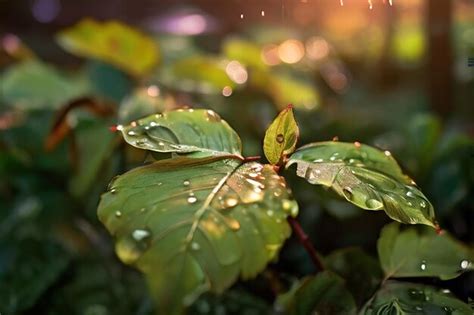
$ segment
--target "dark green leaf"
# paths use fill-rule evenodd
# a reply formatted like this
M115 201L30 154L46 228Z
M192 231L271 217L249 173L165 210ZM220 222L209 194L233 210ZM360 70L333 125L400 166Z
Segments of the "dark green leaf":
M254 163L241 164L241 160L233 156L197 159L184 157L160 161L131 171L115 179L110 185L109 192L103 195L98 210L99 218L116 239L116 252L123 262L134 265L146 274L152 294L156 298L159 309L167 314L180 313L183 307L193 302L204 291L221 292L233 284L240 275L244 279L253 277L263 269L276 255L283 242L291 234L286 218L288 214L296 215L298 205L291 200L283 179L275 173L271 166Z
M288 105L288 107L279 113L279 114L271 124L266 131L263 147L266 158L271 164L276 165L283 160L290 154L294 152L299 135L299 130L293 114L293 110L291 105Z
M127 126L119 126L122 132L125 140L130 144L138 148L159 152L170 152L183 153L200 152L204 155L232 154L241 155L241 142L239 137L236 133L218 114L211 110L198 109L194 110L192 109L186 110L180 109L175 111L165 112L161 114L152 115L134 122Z
M454 297L448 290L442 290L429 286L404 282L388 281L365 306L360 313L362 315L402 315L409 314L444 315L448 314L457 315L464 315L473 314L472 310L468 305Z
M412 224L425 224L435 227L434 211L431 204L410 178L403 173L395 160L388 151L384 152L357 142L353 144L337 142L320 142L307 145L297 150L290 158L286 167L297 164L297 175L304 178L310 183L329 187L350 202L364 209L371 210L385 210L388 216L397 221Z
M438 277L442 279L449 279L457 277L462 272L474 269L473 263L474 259L474 251L453 238L446 231L438 235L433 229L425 228L421 228L418 230L412 227L401 231L398 223L392 223L384 228L378 241L378 249L380 261L387 277Z
M345 279L347 287L354 297L358 305L362 305L375 292L382 280L383 274L378 261L374 258L368 255L359 248L345 248L347 249L337 250L326 257L325 262L326 268L336 273L340 276Z
M310 276L303 279L297 286L287 293L279 297L277 304L277 308L283 308L288 314L295 315L304 315L317 314L334 315L338 314L343 315L355 314L356 310L356 306L353 298L345 287L343 279L336 275L328 271L324 271L314 276Z
M31 60L19 64L12 67L0 77L0 104L2 101L2 97L5 103L20 109L44 109L42 108L55 109L67 101L82 94L85 90L85 86L81 86L78 82L72 82L52 68L38 61Z

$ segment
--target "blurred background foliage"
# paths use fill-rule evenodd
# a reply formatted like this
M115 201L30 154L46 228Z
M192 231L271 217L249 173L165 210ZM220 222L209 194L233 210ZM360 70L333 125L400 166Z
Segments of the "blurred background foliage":
M112 241L95 216L98 199L112 177L148 160L147 154L127 146L108 128L118 123L127 123L146 115L185 106L213 108L242 136L245 156L262 155L261 142L266 128L278 111L292 102L301 132L300 144L337 138L343 141L360 141L391 152L433 203L441 226L466 244L474 244L474 68L468 66L468 57L474 57L474 3L466 0L447 1L447 11L439 13L429 0L372 1L372 8L363 1L272 0L258 1L158 1L88 1L44 0L20 1L0 0L0 314L151 314L154 310L141 275L118 261L114 253ZM382 227L389 221L384 214L364 212L304 183L288 173L291 188L300 204L300 221L320 253L337 262L341 248L352 247L346 254L359 267L352 275L381 278L376 258L376 242ZM280 303L291 305L291 298L275 297L287 291L298 278L314 271L310 259L292 238L281 251L280 259L254 281L240 282L222 296L205 295L192 306L191 314L252 314L279 313ZM423 279L424 283L449 289L464 302L474 295L474 275L468 272L453 280ZM358 306L362 305L372 287L368 284L353 295ZM321 280L338 287L340 281L321 273ZM435 48L444 42L443 55Z

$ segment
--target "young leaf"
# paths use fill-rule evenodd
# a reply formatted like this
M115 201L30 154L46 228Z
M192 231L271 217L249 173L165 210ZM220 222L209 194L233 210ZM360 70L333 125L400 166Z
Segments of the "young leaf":
M241 156L241 140L237 134L218 114L211 110L197 109L191 109L187 110L179 109L180 110L171 111L149 116L132 123L127 126L119 126L126 141L133 146L143 149L159 152L170 152L183 153L200 152L203 156L226 155L232 154Z
M231 286L240 275L243 279L253 277L263 269L270 260L274 259L283 242L291 233L286 218L289 214L296 215L297 205L290 197L283 178L277 175L271 166L252 162L241 165L241 160L233 156L198 158L181 157L160 161L131 171L115 179L110 185L109 191L103 195L98 210L98 217L116 239L116 253L122 261L135 266L146 274L152 294L156 299L159 309L165 314L180 314L184 306L192 303L201 293L209 290L219 293Z
M360 312L361 315L383 315L428 314L472 314L472 310L468 305L454 297L448 290L442 290L429 286L404 282L388 281L365 306Z
M384 210L391 219L404 223L413 224L423 224L436 227L435 217L432 205L409 177L403 174L398 164L388 151L384 152L366 145L358 143L327 142L311 143L302 147L293 154L286 165L287 168L293 164L297 164L297 175L304 178L310 183L329 187L350 202L361 208L368 210Z
M287 293L280 296L277 301L277 306L286 310L285 314L296 315L325 314L344 315L356 314L356 306L353 298L344 285L344 280L332 272L324 271L314 276L305 277L297 286Z
M286 156L294 152L299 135L299 130L296 122L294 118L292 105L288 105L288 107L279 113L275 120L271 124L266 131L263 148L264 148L264 152L267 159L271 164L276 165L286 158Z
M135 29L122 23L113 21L105 22L100 22L90 19L84 19L71 28L61 31L57 37L58 43L66 50L76 55L100 60L114 65L133 75L143 75L150 71L159 61L159 55L158 48L153 39L141 33Z
M410 228L400 231L400 226L396 223L392 223L384 228L378 241L378 247L379 259L387 277L438 277L444 280L455 278L465 271L473 270L474 251L456 240L444 231L440 236L432 229L424 228L418 231L414 228Z

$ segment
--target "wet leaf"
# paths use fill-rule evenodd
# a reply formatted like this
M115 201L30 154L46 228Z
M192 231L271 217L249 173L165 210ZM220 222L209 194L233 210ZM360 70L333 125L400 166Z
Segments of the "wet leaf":
M443 280L455 278L463 272L474 269L473 263L474 259L474 250L462 244L444 231L439 236L433 229L425 228L416 229L412 227L401 231L398 223L392 223L384 228L378 241L378 245L379 259L387 277L438 277Z
M180 109L173 111L165 112L161 114L152 115L134 122L127 126L120 127L125 140L130 144L138 148L159 152L168 152L185 153L198 152L205 156L224 154L230 154L241 155L241 141L237 134L218 114L211 110L197 109L192 109L186 110Z
M56 109L64 103L82 94L84 91L83 87L62 75L52 68L38 61L33 60L20 63L8 69L0 78L1 82L0 89L0 103L4 102L13 107L24 110L43 109Z
M297 286L287 293L280 296L277 302L277 308L285 310L287 314L296 315L324 314L333 315L339 314L346 315L355 314L356 310L356 306L353 298L344 286L344 280L335 274L329 271L324 271L314 276L309 276L304 278Z
M114 21L100 22L90 19L84 19L74 26L59 33L57 37L58 43L66 50L73 54L88 58L96 59L110 63L133 75L143 75L149 72L159 62L159 54L157 44L149 37L135 29L122 23Z
M293 114L293 110L292 105L288 105L288 107L279 113L279 114L271 124L266 131L263 147L266 158L271 164L276 165L285 160L288 155L294 152L299 135L299 130Z
M361 248L347 248L345 249L335 251L325 258L325 265L327 269L333 271L344 279L347 287L354 297L358 305L361 305L371 297L381 283L383 276L383 272L378 261L374 258L365 253Z
M109 191L103 195L98 210L99 218L116 240L116 253L123 262L133 265L145 273L152 293L160 310L167 314L181 313L184 306L190 305L202 292L209 291L220 293L234 283L239 276L245 279L254 277L275 257L284 240L291 234L286 218L289 214L296 215L298 205L291 200L283 179L275 173L271 166L252 162L241 165L241 160L232 155L199 159L182 157L165 160L135 169L115 179L109 186Z
M429 286L418 284L404 282L388 281L364 307L359 314L370 315L374 314L381 315L429 314L451 314L455 315L472 314L472 310L469 306L455 297L447 290L442 290Z
M286 167L297 164L297 175L306 179L309 183L329 187L348 201L363 209L370 210L384 210L391 219L404 223L411 224L423 224L435 227L434 211L431 204L410 178L402 173L402 171L395 160L388 151L384 152L366 145L355 142L354 144L338 142L320 142L303 146L291 155Z

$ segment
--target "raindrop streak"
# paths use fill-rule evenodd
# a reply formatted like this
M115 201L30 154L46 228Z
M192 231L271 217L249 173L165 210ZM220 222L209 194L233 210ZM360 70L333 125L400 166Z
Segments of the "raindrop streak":
M265 12L263 9L261 12L261 16L264 17L265 16Z
M284 135L282 134L278 134L276 137L276 141L281 144L282 143L284 142Z
M368 0L369 8L371 11L373 9L373 5L372 0Z
M244 13L240 14L240 18L243 19L244 18L244 14L242 14Z

